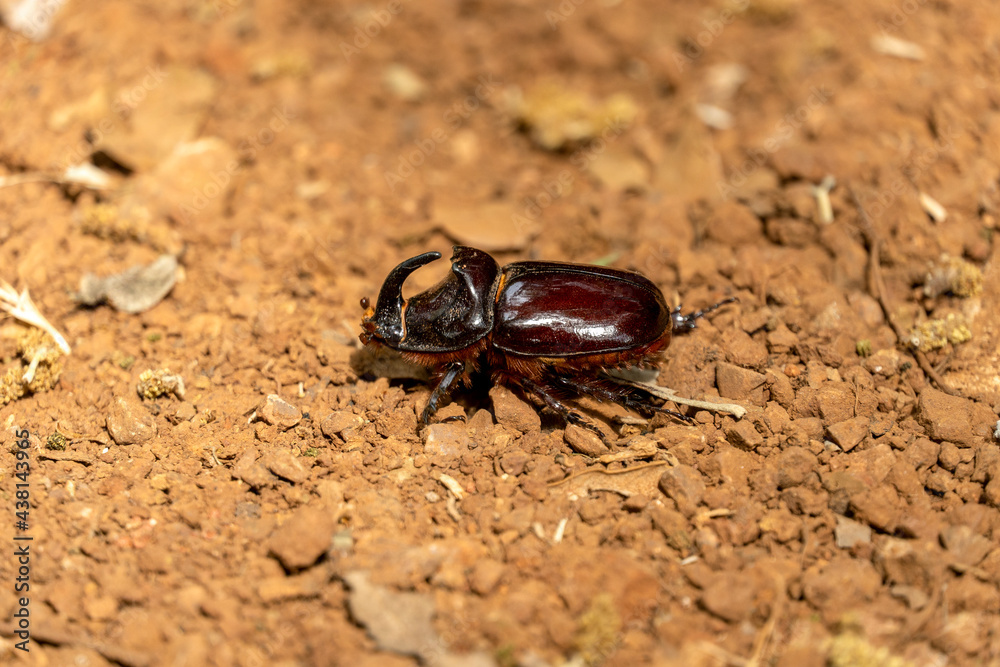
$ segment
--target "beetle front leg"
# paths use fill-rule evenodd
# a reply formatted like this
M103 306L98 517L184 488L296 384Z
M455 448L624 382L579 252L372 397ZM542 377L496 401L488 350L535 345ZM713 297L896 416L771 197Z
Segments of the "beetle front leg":
M464 362L455 361L445 365L445 372L432 392L427 404L421 415L421 422L426 425L438 408L438 404L442 397L446 395L451 386L458 377L464 372L465 368Z

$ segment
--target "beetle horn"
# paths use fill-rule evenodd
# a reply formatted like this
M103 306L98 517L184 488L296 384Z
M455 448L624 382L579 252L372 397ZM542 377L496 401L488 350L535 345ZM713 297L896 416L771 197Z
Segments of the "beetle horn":
M404 302L402 295L402 286L409 275L421 267L442 257L439 252L434 251L425 253L406 260L394 268L387 277L380 291L373 319L377 325L381 337L388 340L394 338L398 341L403 335L403 326L402 313Z

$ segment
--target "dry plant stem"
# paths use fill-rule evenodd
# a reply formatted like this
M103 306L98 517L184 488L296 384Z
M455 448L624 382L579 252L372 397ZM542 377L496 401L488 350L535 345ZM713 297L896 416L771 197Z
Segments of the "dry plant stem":
M107 175L99 169L88 164L79 164L68 167L63 173L39 171L14 174L6 176L0 176L0 188L16 186L29 183L54 183L60 185L78 185L97 190L109 189L112 185L112 181Z
M62 335L41 314L31 299L27 287L20 294L8 283L0 278L0 308L23 322L37 327L49 333L65 354L70 354L70 347Z
M856 192L851 188L851 194L858 211L858 224L868 246L869 256L868 274L870 290L882 309L885 318L896 335L898 344L906 339L906 334L896 321L889 309L885 295L885 289L880 267L880 240L874 229L874 225L864 209ZM935 385L942 391L954 396L961 396L961 394L949 386L935 369L922 351L917 349L912 351L920 367Z
M647 392L659 398L679 404L715 412L725 412L733 415L738 419L743 417L747 411L743 406L731 403L718 403L686 398L677 396L674 390L656 385L628 380L616 377L610 376L614 381L628 386L632 386Z

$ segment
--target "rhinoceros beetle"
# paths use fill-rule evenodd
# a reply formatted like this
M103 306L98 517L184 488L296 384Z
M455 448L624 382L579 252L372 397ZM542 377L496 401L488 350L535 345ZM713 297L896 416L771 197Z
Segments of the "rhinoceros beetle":
M360 340L367 346L383 345L398 351L408 361L433 368L438 381L421 416L426 424L456 379L467 386L472 372L480 368L488 369L494 382L514 386L536 396L567 421L600 432L561 402L559 396L580 393L614 401L647 415L660 410L688 419L684 416L651 403L649 394L611 380L603 371L641 364L668 346L673 334L692 330L703 315L736 299L731 297L705 309L682 316L679 306L671 311L658 287L640 273L591 265L544 261L520 261L501 267L489 253L469 247L455 245L451 273L437 285L406 300L402 295L403 282L417 269L441 257L439 252L428 252L406 260L392 270L381 287L376 305L362 298L364 312Z

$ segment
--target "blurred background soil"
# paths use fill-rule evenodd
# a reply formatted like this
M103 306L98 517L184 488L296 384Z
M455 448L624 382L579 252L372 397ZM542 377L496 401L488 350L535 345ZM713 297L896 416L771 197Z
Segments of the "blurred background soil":
M993 434L1000 405L1000 273L997 236L1000 174L1000 20L989 2L735 0L705 3L566 0L547 2L110 2L64 6L41 41L0 30L0 278L26 289L73 349L61 357L50 343L31 388L19 381L37 351L16 319L0 319L0 353L7 390L0 408L0 495L9 511L0 523L0 657L30 665L871 665L1000 665L1000 452ZM744 418L691 409L692 425L660 416L639 424L620 408L581 403L609 431L610 448L507 392L481 387L458 393L429 428L417 423L429 392L421 371L359 349L360 297L375 297L388 270L407 257L457 243L483 248L503 262L532 258L595 263L641 270L687 310L739 296L668 348L657 381L689 397L721 397L749 408ZM14 649L14 454L17 429L31 432L31 652ZM134 314L120 303L80 305L81 278L150 264L163 253L177 258L176 284L159 304ZM443 260L411 277L408 293L430 286L448 271ZM81 184L69 167L100 168Z

